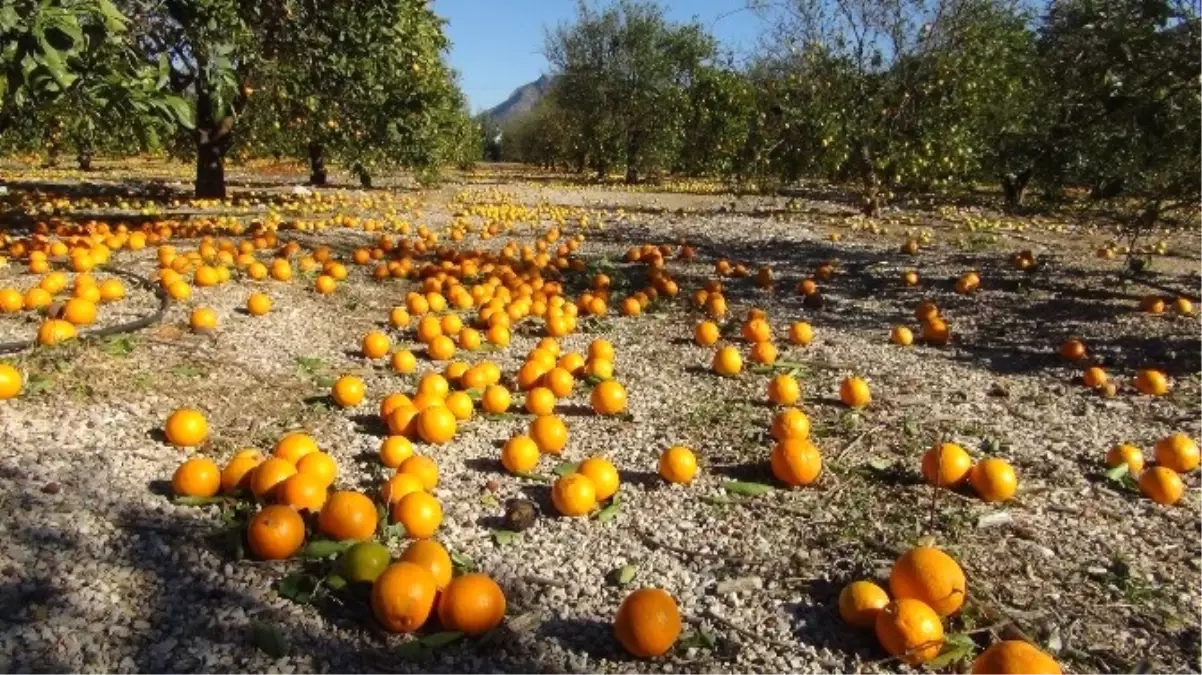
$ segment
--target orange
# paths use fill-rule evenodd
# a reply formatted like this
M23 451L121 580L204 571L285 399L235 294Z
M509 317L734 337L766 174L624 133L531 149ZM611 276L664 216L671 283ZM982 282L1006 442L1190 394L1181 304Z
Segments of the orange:
M250 480L254 471L263 461L262 455L257 450L243 451L231 459L221 471L221 491L226 494L235 492L240 489L248 489Z
M51 293L40 287L33 287L27 291L23 298L23 308L26 310L33 310L40 309L49 305L53 300Z
M792 406L801 398L801 391L800 386L796 379L784 373L773 378L769 383L767 391L768 399L773 403L779 405Z
M1199 447L1193 440L1183 433L1176 433L1159 440L1155 446L1155 455L1157 464L1181 474L1191 472L1200 465L1200 454Z
M573 473L556 480L552 487L551 495L553 504L558 512L564 516L573 517L585 516L592 511L597 502L596 489L589 477L580 473Z
M1132 476L1138 475L1143 469L1145 462L1142 452L1138 447L1126 443L1122 443L1114 446L1107 451L1105 464L1109 468L1114 468L1122 464L1126 464L1129 472Z
M323 274L317 276L314 283L314 288L317 293L323 295L330 295L337 289L337 282L333 277Z
M691 482L697 473L697 461L693 452L688 448L681 446L674 446L664 451L661 455L658 465L658 473L668 482L686 484Z
M717 325L711 321L702 321L696 327L694 331L694 340L696 344L703 346L709 346L715 344L718 340L720 336L720 331Z
M1065 342L1060 346L1058 351L1060 356L1065 359L1071 361L1079 361L1085 358L1087 351L1083 342L1077 338L1071 338Z
M613 362L605 359L594 359L587 362L585 368L585 375L598 380L607 380L613 378L614 367Z
M598 502L606 501L618 491L620 482L618 471L612 463L601 457L593 457L586 460L579 465L576 472L586 476L592 481L595 491L595 497Z
M760 319L752 319L744 324L741 329L741 336L748 342L753 344L771 341L772 333L770 325L766 320Z
M390 435L403 436L410 439L417 437L417 417L420 412L416 407L411 404L409 405L403 405L397 408L390 413L386 421Z
M364 336L362 340L361 347L362 354L369 359L379 359L386 356L391 348L391 341L387 335L380 331L371 331Z
M856 581L844 587L841 592L838 599L838 610L841 618L847 623L857 628L867 629L874 626L877 616L880 612L890 601L887 592L876 584L870 581Z
M392 504L390 514L393 521L401 523L406 531L406 536L416 539L422 539L431 537L440 525L443 514L440 503L435 497L424 491L415 491L407 494Z
M584 373L585 363L584 357L575 352L570 352L565 354L560 357L556 366L569 372L574 377L580 376Z
M453 568L451 559L445 548L440 544L432 539L420 539L409 544L400 557L400 561L409 562L424 568L431 573L439 590L445 589L452 581Z
M1170 388L1168 379L1163 372L1153 369L1143 369L1138 372L1134 383L1137 390L1146 395L1157 396L1166 394Z
M339 574L346 580L352 583L373 583L391 563L391 555L387 547L375 541L359 542L353 545L338 559L336 568Z
M939 308L931 301L927 300L923 300L915 307L915 316L917 320L924 323L939 317Z
M1140 307L1141 311L1154 314L1162 314L1165 310L1165 303L1163 298L1153 295L1148 295L1141 299Z
M182 408L173 411L167 419L163 430L168 442L177 447L195 447L204 442L208 435L207 422L202 412L194 409Z
M5 363L0 363L0 400L6 400L16 397L20 392L22 388L22 374L14 367Z
M271 457L259 464L249 479L249 486L253 495L262 500L268 500L272 499L279 485L288 478L297 473L295 465L288 461L275 457Z
M474 404L470 396L462 391L457 391L449 394L445 402L445 407L451 411L457 422L467 421L471 419L474 409Z
M806 322L796 322L790 326L789 333L789 339L792 344L800 346L806 346L813 340L813 331L811 325Z
M214 497L221 488L221 470L211 459L199 457L194 457L182 463L175 471L172 478L172 489L177 496L196 497Z
M337 465L334 459L326 453L319 451L306 454L297 461L296 465L299 473L312 476L321 482L324 487L332 485L337 475Z
M978 274L974 272L967 272L957 279L955 286L956 292L962 295L969 295L978 290L980 283L980 279Z
M937 316L927 321L924 321L922 325L922 332L923 338L927 343L935 345L945 345L950 339L950 329L945 321Z
M247 544L256 557L263 560L276 560L289 558L297 552L304 543L305 533L304 521L294 509L283 505L269 505L258 512L249 520L247 532Z
M871 396L870 389L866 381L859 377L852 376L845 379L841 382L839 394L841 401L847 406L857 408L867 406L871 401Z
M975 658L970 669L973 674L1027 675L1059 675L1063 672L1055 659L1029 643L1021 640L1005 640L992 645Z
M384 398L380 405L380 416L382 420L386 421L393 411L403 406L412 404L411 399L406 395L399 392L395 392Z
M445 399L450 390L449 382L441 375L435 372L427 372L421 378L418 383L417 392L419 395L423 394L436 397L440 399Z
M482 341L480 332L472 328L462 328L458 333L458 346L463 349L470 351L478 350Z
M432 315L425 315L419 320L416 335L419 341L428 345L436 338L442 335L442 330L441 323L438 318Z
M554 393L548 388L540 386L530 389L527 393L525 399L525 407L526 411L534 415L548 415L552 414L556 400Z
M1105 371L1100 366L1091 366L1086 368L1083 374L1083 383L1088 387L1092 389L1097 389L1104 386L1109 379Z
M37 341L39 345L46 346L53 346L75 338L77 334L77 332L73 324L62 320L51 319L43 322L39 325L37 336Z
M331 395L334 401L339 407L348 408L358 406L365 398L365 386L362 380L355 376L347 375L338 379L334 384L331 391Z
M938 614L922 601L911 598L899 598L888 604L878 612L874 626L878 641L888 653L911 665L915 665L934 659L941 651L944 641L944 631Z
M501 414L507 411L511 402L510 392L504 387L499 385L489 385L484 391L481 401L481 405L484 410L491 414Z
M606 380L596 385L590 395L590 403L594 411L599 415L605 416L618 414L624 412L627 407L627 394L625 388L618 382L614 380Z
M473 637L478 637L497 627L504 619L506 608L506 598L500 586L492 579L486 575L478 573L470 573L452 580L438 599L438 616L444 630L461 632Z
M895 599L911 598L921 601L942 617L956 613L964 602L966 591L966 579L963 571L955 560L939 549L927 546L918 546L905 552L895 561L889 578L890 590Z
M560 454L566 445L568 438L568 430L566 424L558 417L551 414L537 417L531 421L528 430L528 434L535 442L541 452L556 455Z
M264 294L260 293L253 293L248 297L246 309L250 315L257 316L265 315L271 310L272 302L271 298Z
M981 461L974 465L969 475L969 480L973 488L981 499L988 502L996 502L1005 501L1013 497L1017 490L1017 477L1013 468L1004 460L996 458L990 458Z
M446 443L454 437L457 428L456 417L445 405L431 405L420 412L417 417L417 431L419 435L425 442L438 445Z
M437 464L430 458L420 455L413 455L402 462L397 469L397 473L404 473L413 475L420 480L423 490L430 491L437 486L439 478L439 472Z
M664 590L655 588L642 588L631 593L622 602L613 623L616 637L628 653L639 658L653 658L664 654L674 645L681 631L681 617L675 599Z
M389 317L389 321L392 326L396 328L404 328L408 326L411 320L409 313L404 307L396 306L391 311Z
M1192 303L1188 298L1182 297L1177 297L1174 301L1174 308L1177 313L1183 316L1188 316L1193 314L1193 307Z
M201 307L196 309L190 314L189 325L192 330L198 332L211 331L216 329L218 318L216 313L213 309L206 307Z
M76 326L83 326L90 325L95 322L97 312L95 304L88 300L81 298L72 298L66 302L63 307L62 314L63 319Z
M420 478L415 474L399 472L393 475L384 485L381 491L381 495L386 504L392 505L411 492L424 491L424 487Z
M609 341L599 338L591 342L587 350L588 360L604 359L612 363L615 359L615 351L613 346Z
M360 492L348 491L337 491L331 495L319 513L318 524L320 531L335 540L364 540L371 539L376 530L378 515L375 505L370 498Z
M186 281L180 280L170 284L167 289L168 295L175 300L185 300L191 296L191 288Z
M327 497L327 485L318 477L311 474L297 473L282 481L275 491L275 502L289 506L299 511L306 510L312 513L318 513L322 509Z
M427 347L427 355L431 360L436 362L447 361L453 358L455 353L455 343L451 338L445 335L439 335L430 341Z
M955 487L967 479L973 464L971 456L960 446L954 443L942 443L934 446L925 453L922 459L921 468L922 473L928 484L938 487Z
M890 340L895 344L902 346L908 346L912 344L913 340L913 333L908 327L899 325L893 327L890 333Z
M402 374L409 374L414 372L417 367L417 360L413 353L406 349L393 352L390 362L390 366L395 373Z
M732 377L740 373L742 369L742 358L737 349L730 345L720 348L715 354L711 366L712 370L720 376Z
M816 481L822 471L822 461L820 452L816 446L807 439L801 438L789 438L779 442L771 452L770 463L773 474L777 479L791 486L802 486L809 485Z
M1156 466L1142 472L1139 477L1138 482L1141 493L1157 503L1165 505L1172 505L1178 502L1184 493L1184 483L1176 472L1166 467Z
M372 586L371 603L374 616L386 630L396 633L413 633L425 625L433 609L438 588L436 580L426 568L410 562L401 561L391 565L376 578Z
M774 345L770 342L760 342L753 345L750 355L752 360L756 363L770 365L776 362L777 356L777 351Z
M574 379L571 373L566 369L556 366L547 372L543 377L543 385L547 388L554 394L556 398L564 398L570 395L574 387Z
M0 313L15 313L19 311L23 308L23 298L20 292L12 288L4 288L0 290Z
M538 445L527 435L518 435L509 439L503 447L501 455L501 462L505 469L511 473L518 474L529 474L535 469L540 458L540 451Z
M803 439L808 438L810 431L810 421L804 412L794 407L790 407L780 411L774 415L770 428L770 432L773 438L779 441L792 438Z
M307 434L294 432L285 435L278 440L273 451L274 456L285 460L295 465L299 462L301 458L308 454L319 451L316 441Z

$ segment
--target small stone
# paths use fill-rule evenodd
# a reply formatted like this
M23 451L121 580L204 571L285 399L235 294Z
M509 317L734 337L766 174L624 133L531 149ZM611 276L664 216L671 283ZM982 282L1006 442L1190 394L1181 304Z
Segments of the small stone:
M55 482L51 482L42 487L41 491L46 494L54 495L59 493L61 489L59 484Z

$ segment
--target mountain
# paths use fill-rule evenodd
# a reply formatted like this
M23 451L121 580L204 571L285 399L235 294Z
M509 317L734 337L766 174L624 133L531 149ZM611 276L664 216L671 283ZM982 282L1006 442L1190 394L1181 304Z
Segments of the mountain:
M543 75L536 80L523 85L515 89L505 101L494 107L485 111L482 116L492 119L498 127L530 110L542 97L548 91L552 79L547 75Z

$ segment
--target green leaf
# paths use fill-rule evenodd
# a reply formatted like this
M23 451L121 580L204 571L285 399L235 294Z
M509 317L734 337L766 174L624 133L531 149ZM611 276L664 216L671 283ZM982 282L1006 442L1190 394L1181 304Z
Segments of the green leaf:
M182 97L171 95L163 97L163 103L171 112L173 122L186 129L192 129L194 126L193 111L191 103Z
M311 575L303 573L296 573L283 577L277 584L277 590L280 596L300 604L308 604L312 599L313 595L317 588L319 580Z
M420 643L425 647L429 649L437 649L451 644L463 637L464 633L456 631L446 631L435 633L421 638Z
M676 648L681 651L686 651L693 648L713 649L716 645L716 638L711 634L704 631L690 631L681 635L676 644Z
M722 488L728 492L744 496L757 496L765 494L773 490L772 486L760 483L740 481L728 481L722 484Z
M520 535L516 532L508 530L495 530L492 535L495 543L499 546L505 546L515 541Z
M877 471L884 471L890 468L893 464L891 459L877 457L879 458L874 458L867 463L869 467Z
M324 539L310 541L300 552L299 555L304 558L311 559L318 559L329 558L341 554L347 550L357 542L354 540L339 541Z
M134 350L138 340L133 335L124 335L107 342L104 346L104 350L108 355L121 357L129 355Z
M562 477L572 474L576 472L580 464L579 462L575 463L569 462L563 462L554 469L554 472L557 476Z
M324 376L319 376L314 379L314 384L321 389L329 389L336 383L335 379L331 377L322 375Z
M610 504L594 514L593 517L599 522L607 522L613 518L619 513L620 507L620 502L619 495L615 494Z
M348 583L345 578L337 574L330 573L326 578L324 583L328 587L334 590L339 590L346 587Z
M500 504L496 497L492 494L488 492L481 493L480 501L484 505L491 508L498 508Z
M475 562L471 557L461 553L451 553L450 556L453 566L455 572L461 574L470 573L476 571L477 567Z
M724 506L734 504L735 500L730 499L729 497L719 496L704 496L700 499L705 503L716 506Z
M1117 482L1122 482L1123 477L1129 474L1129 466L1124 462L1106 471L1104 475L1109 480Z
M940 670L958 662L967 661L973 656L976 647L970 636L962 634L952 634L945 637L944 644L939 654L933 659L926 663L927 668L931 670Z
M229 501L227 498L218 496L212 497L179 496L172 499L175 504L186 506L204 506L216 504L223 504Z
M633 580L637 573L637 567L628 564L614 570L610 573L610 577L615 584L619 586L624 586L628 584Z
M290 644L286 637L274 626L263 622L253 624L253 639L257 647L270 657L278 659L287 655L290 650Z

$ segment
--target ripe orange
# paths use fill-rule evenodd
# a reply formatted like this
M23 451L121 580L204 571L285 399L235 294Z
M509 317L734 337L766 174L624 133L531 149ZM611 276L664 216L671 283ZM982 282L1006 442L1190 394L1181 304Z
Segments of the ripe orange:
M262 500L272 500L278 487L286 479L297 473L297 469L293 463L277 457L271 457L259 464L249 479L249 486L253 495Z
M424 491L424 487L419 477L414 474L399 472L389 478L381 490L381 497L387 505L392 505L411 492Z
M1018 479L1014 470L1005 460L990 457L975 464L969 474L969 481L980 498L988 502L996 502L1005 501L1013 497L1017 490Z
M1098 366L1091 366L1086 368L1083 374L1083 383L1088 387L1092 389L1097 389L1102 387L1107 383L1109 378L1104 370Z
M407 437L396 435L385 437L382 442L379 451L379 456L381 461L386 467L394 469L398 467L407 459L412 456L414 452L412 444Z
M893 327L890 333L890 341L900 346L908 346L912 344L913 340L913 333L908 327L899 325Z
M177 447L195 447L204 442L208 435L207 422L202 412L194 409L182 408L173 411L167 419L163 430L168 442Z
M525 399L525 407L526 411L534 415L548 415L552 414L556 400L554 393L547 387L538 386L531 389L527 392Z
M272 309L272 302L271 298L264 294L260 293L253 293L248 297L246 309L250 315L259 316L267 314Z
M419 539L409 544L400 557L400 561L409 562L424 568L431 573L439 590L445 589L451 582L453 573L452 561L446 549L434 539Z
M1174 309L1179 315L1186 316L1192 315L1194 311L1192 303L1188 298L1182 297L1177 297L1174 301Z
M417 417L417 431L422 440L428 443L438 445L444 444L453 438L457 429L457 424L455 416L445 405L431 405L420 412Z
M711 366L712 370L720 376L732 377L740 373L742 369L742 358L737 349L732 346L728 345L719 349L715 354Z
M427 355L431 360L436 362L447 361L454 357L455 351L455 343L451 338L445 335L439 335L429 342L427 349Z
M955 560L939 549L927 546L919 546L906 551L895 561L890 576L890 591L895 599L910 598L921 601L942 617L956 613L964 602L966 591L966 579L963 571Z
M393 521L401 523L406 531L406 536L416 539L431 538L441 523L443 515L440 503L435 497L424 491L416 491L406 494L391 505L390 515Z
M481 401L482 408L487 412L493 414L501 414L506 412L510 406L511 400L510 393L505 387L498 385L489 385L484 391Z
M777 351L774 345L770 342L759 342L754 345L751 350L751 358L755 363L770 365L776 362L777 356Z
M1106 458L1106 466L1113 469L1121 464L1126 464L1129 472L1132 476L1136 476L1142 471L1145 462L1142 452L1138 447L1126 443L1122 443L1114 446L1107 451Z
M372 586L371 603L373 614L386 630L396 633L409 633L417 631L426 623L433 609L438 587L434 576L425 568L410 562L401 561L391 565L378 576Z
M662 452L658 465L658 471L662 478L670 482L686 484L691 482L697 473L697 462L696 457L690 449L682 446L674 446Z
M928 484L933 486L951 488L957 486L967 479L972 468L973 464L971 456L960 446L954 443L940 443L929 449L922 458L921 471Z
M681 619L676 600L666 591L655 588L643 588L633 592L624 599L614 620L614 629L617 639L630 654L639 658L654 658L666 653L676 641L681 631Z
M1166 394L1170 387L1169 382L1165 374L1159 370L1151 369L1143 369L1138 372L1134 383L1137 390L1146 395L1154 396L1158 396Z
M319 451L309 453L300 458L296 465L299 473L312 476L322 483L325 488L332 485L337 476L337 465L334 459L326 453Z
M800 386L796 379L787 374L781 374L773 378L769 383L767 391L768 400L778 405L792 406L801 398L801 391Z
M1138 482L1141 493L1150 499L1160 504L1167 505L1172 505L1178 502L1184 493L1184 483L1176 472L1166 467L1156 466L1142 472L1139 477Z
M924 323L939 317L939 309L931 300L923 300L915 307L915 316L917 320Z
M543 386L550 390L556 398L564 398L570 395L574 387L574 379L571 373L566 369L556 366L543 375Z
M298 473L286 479L278 485L275 491L275 499L277 503L289 506L299 511L306 510L312 513L320 512L327 498L327 485L318 477L312 474Z
M221 473L221 492L228 494L241 489L249 489L249 484L254 471L263 461L262 455L255 449L238 453L226 464Z
M841 400L845 405L856 408L868 405L871 401L871 396L870 389L866 381L859 377L852 376L845 379L841 382L839 394Z
M855 627L865 629L874 627L877 615L890 601L887 592L876 584L870 581L856 581L844 587L841 592L838 599L838 608L840 616L846 623Z
M1087 354L1087 350L1083 342L1077 338L1071 338L1065 342L1060 346L1058 351L1060 356L1064 359L1075 362L1084 359Z
M967 272L958 278L955 284L955 288L956 292L962 295L969 295L978 290L980 283L979 275L975 272Z
M1165 310L1165 303L1163 298L1153 295L1146 295L1141 300L1140 307L1141 311L1154 314L1162 314Z
M935 317L923 322L922 327L923 340L930 344L937 345L945 345L950 339L950 329L945 321L939 317Z
M696 327L694 331L694 340L696 344L703 346L709 346L715 344L718 340L720 336L720 331L717 325L711 321L702 321Z
M432 371L424 374L419 381L417 389L418 396L423 394L441 399L445 399L450 390L449 382L441 375Z
M320 451L316 442L311 436L303 433L295 432L283 436L277 441L272 455L296 465L305 455Z
M451 581L438 600L438 612L439 620L445 630L461 632L473 637L478 637L497 627L504 619L506 608L506 598L501 588L488 576L478 573L472 573L458 577Z
M614 371L614 367L613 362L605 359L594 359L588 361L585 366L584 372L586 376L600 380L605 380L612 379Z
M599 338L592 341L588 347L587 354L589 360L603 359L611 362L615 362L615 351L613 345L608 341L602 338Z
M14 367L5 363L0 363L0 400L7 400L15 397L21 392L23 380L21 373Z
M1191 472L1200 465L1200 455L1199 446L1188 436L1182 433L1175 433L1158 441L1155 446L1155 455L1157 464L1180 474Z
M566 445L568 438L568 430L566 425L559 417L552 415L543 415L535 418L530 424L528 430L528 435L534 440L541 452L556 455L560 454Z
M790 407L775 413L770 428L770 432L773 438L779 441L791 438L803 439L808 438L810 431L810 421L804 412L794 407Z
M417 417L420 412L413 404L400 406L391 412L386 421L390 435L403 436L412 439L417 437Z
M390 362L390 366L395 373L402 374L409 374L414 372L417 367L417 362L416 358L412 352L406 349L402 349L393 353Z
M583 356L576 352L571 352L562 355L557 362L557 367L562 368L567 371L575 377L577 377L584 374L585 360Z
M338 379L334 384L331 391L331 395L334 401L339 407L346 408L354 407L362 403L365 396L365 386L362 379L351 375L347 375Z
M439 471L436 462L428 457L420 455L414 455L403 461L396 473L406 473L416 476L420 481L424 491L431 491L437 486L439 478Z
M553 504L558 512L564 516L573 517L584 516L591 512L597 502L596 489L589 477L579 473L574 473L558 478L553 485L551 495Z
M503 447L501 455L501 462L505 469L511 473L518 474L529 474L535 469L540 458L539 446L527 435L518 435L509 439Z
M95 322L97 312L96 305L91 301L81 298L72 298L65 303L62 312L62 318L76 326L85 326L90 325Z
M992 645L974 659L970 671L975 674L1032 675L1059 675L1063 672L1055 659L1029 643L1021 640L1005 640Z
M202 332L215 330L218 322L218 318L216 313L213 309L206 307L198 307L190 314L189 325L192 330L198 332Z
M337 491L330 496L320 512L318 519L318 527L325 534L335 540L345 540L349 539L364 540L371 539L375 532L378 518L376 507L370 498L360 492L346 491Z
M172 478L172 489L177 496L194 497L202 497L206 498L215 496L221 487L221 470L211 459L200 457L194 457L182 463L175 471Z
M258 512L249 520L247 532L247 544L256 557L263 560L276 560L289 558L297 552L304 543L305 533L304 521L298 513L290 507L282 505L269 505Z
M391 341L387 335L380 331L370 331L362 338L361 348L362 354L369 359L379 359L387 355L391 347Z
M448 395L445 402L445 406L453 415L457 422L461 422L470 420L473 414L474 408L474 404L470 396L466 393L462 391L456 391Z
M874 626L878 641L888 653L911 665L917 665L935 658L941 650L944 642L944 631L938 614L930 607L921 601L913 598L899 598L882 608L878 614Z
M779 442L774 448L770 457L770 464L773 475L779 480L791 486L803 486L812 484L820 475L822 468L822 461L819 449L806 438L788 438Z
M577 468L577 472L588 477L592 481L595 491L596 501L601 502L606 501L618 491L620 482L619 474L615 466L605 458L599 457L592 457L581 463Z
M606 380L595 386L590 395L590 403L594 411L599 415L605 416L618 414L624 412L627 407L627 396L625 388L615 380Z
M317 293L323 295L330 295L337 289L337 282L333 277L323 274L317 276L314 283L314 288Z
M760 319L753 319L743 324L741 331L741 336L748 342L752 344L771 341L772 333L770 325L766 320Z
M75 338L77 333L74 325L67 321L55 319L51 319L42 322L39 326L37 334L37 344L44 346L53 346Z

